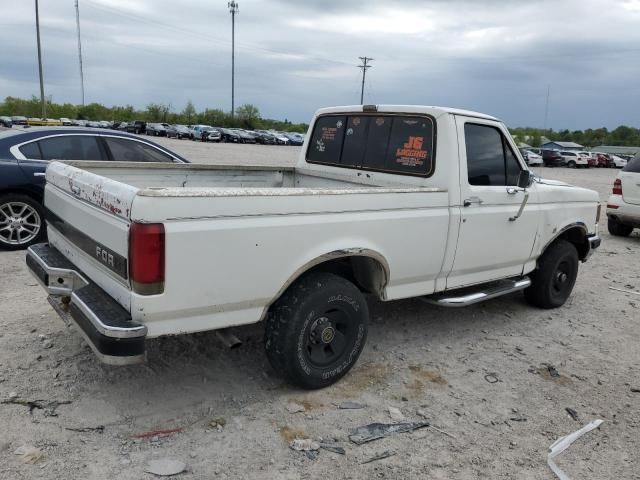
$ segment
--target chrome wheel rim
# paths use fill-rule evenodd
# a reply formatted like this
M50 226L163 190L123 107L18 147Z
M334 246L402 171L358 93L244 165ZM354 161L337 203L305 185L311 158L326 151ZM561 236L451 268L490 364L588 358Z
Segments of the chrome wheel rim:
M22 245L28 243L38 236L42 224L40 216L36 209L32 206L26 203L18 201L4 203L0 205L0 243L11 245Z

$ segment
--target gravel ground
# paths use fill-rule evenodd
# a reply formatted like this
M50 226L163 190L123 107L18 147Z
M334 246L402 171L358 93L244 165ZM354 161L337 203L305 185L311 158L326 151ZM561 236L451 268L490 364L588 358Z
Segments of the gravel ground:
M506 478L555 479L546 463L547 448L559 437L576 430L594 418L604 419L602 426L578 440L560 458L559 463L572 478L639 478L640 424L640 349L640 296L609 290L609 286L640 291L640 274L637 261L640 242L638 231L628 238L611 238L603 227L603 246L581 269L573 295L564 307L548 312L529 307L518 293L459 310L443 309L414 300L384 303L370 299L371 321L368 343L355 369L339 383L322 391L302 392L284 384L265 359L260 325L235 330L245 344L229 351L210 333L150 340L147 365L117 368L101 365L75 331L64 326L45 300L45 294L24 267L24 252L0 252L0 447L0 479L142 479L155 477L144 471L149 461L168 457L188 464L180 478L327 478L327 471L335 479L406 478ZM293 164L299 148L290 147L214 145L165 139L160 141L195 161ZM436 427L398 434L360 446L348 442L350 429L373 422L391 422L389 407L397 407L408 421L428 420ZM596 189L605 201L615 175L615 170L540 169L543 175ZM322 449L315 459L287 447L295 435L339 443L347 452L343 455ZM21 446L37 447L33 464L14 452ZM348 400L361 403L365 409L341 410L335 405ZM362 462L388 450L393 456L368 463ZM40 400L31 407L10 402ZM577 421L564 409L575 409Z

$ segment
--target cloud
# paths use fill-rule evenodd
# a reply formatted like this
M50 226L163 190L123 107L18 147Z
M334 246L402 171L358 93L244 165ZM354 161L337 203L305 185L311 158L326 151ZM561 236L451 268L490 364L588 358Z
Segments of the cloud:
M553 127L573 129L624 124L637 126L640 97L637 88L640 51L640 0L566 0L559 2L548 0L452 0L383 2L379 0L276 1L240 0L240 11L236 19L236 103L254 103L265 116L306 121L318 107L358 102L361 81L358 56L375 57L367 76L365 99L368 103L437 104L474 109L498 116L513 126L542 126L547 86L551 87L549 124ZM176 1L163 0L80 0L86 99L107 104L132 104L140 109L150 102L170 103L175 110L181 110L190 98L199 110L208 107L230 109L231 19L225 1L195 0ZM80 99L74 4L70 2L40 2L45 89L56 101L77 103ZM0 95L30 96L38 91L33 2L11 2L0 21L0 42L4 46L0 63Z

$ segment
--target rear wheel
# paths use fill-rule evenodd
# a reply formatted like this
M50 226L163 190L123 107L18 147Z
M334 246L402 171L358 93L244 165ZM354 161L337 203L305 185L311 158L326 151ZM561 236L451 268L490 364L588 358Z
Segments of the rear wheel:
M567 166L570 168L576 168L576 166L577 166L575 161L571 160L567 163Z
M356 286L342 277L328 272L315 272L306 275L294 283L270 309L266 320L265 345L267 356L274 369L294 385L307 389L317 389L333 384L348 372L356 362L364 346L367 334L368 308L365 298Z
M0 248L11 250L24 249L31 245L40 241L44 238L45 232L43 209L37 201L28 196L19 194L9 194L0 196Z
M633 227L626 225L620 223L613 219L609 218L608 221L608 229L610 234L616 236L626 237L630 235L633 231Z
M579 260L577 251L574 245L560 238L547 248L538 261L538 268L530 274L532 285L524 290L525 299L534 306L547 309L560 307L565 303L572 291L577 277Z

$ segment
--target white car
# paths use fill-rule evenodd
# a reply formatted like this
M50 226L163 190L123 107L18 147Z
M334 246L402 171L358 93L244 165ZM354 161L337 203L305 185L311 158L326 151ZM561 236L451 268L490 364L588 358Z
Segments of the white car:
M559 151L560 155L567 161L566 166L570 168L589 168L589 160L591 157L587 152L571 151Z
M600 244L598 233L599 200L597 192L537 177L527 168L506 126L493 116L451 108L399 105L356 105L320 109L312 119L306 144L295 167L285 167L277 157L265 165L152 164L101 162L51 162L46 171L45 201L49 243L32 245L25 261L42 284L59 314L77 326L102 361L120 365L144 361L146 338L222 329L260 322L265 322L265 350L274 370L295 385L308 389L326 387L350 371L365 346L369 316L367 292L382 302L415 297L443 307L460 307L521 290L530 304L544 309L563 306L572 292L580 266Z
M627 164L628 163L626 159L612 154L609 155L614 164L616 168L624 168Z
M625 167L618 174L614 182L612 193L608 199L606 212L608 219L608 229L610 234L617 236L627 236L631 234L634 228L640 228L640 155L629 161Z
M527 164L531 166L539 166L543 165L543 160L542 156L534 152L529 150L526 150L522 152L524 157Z

